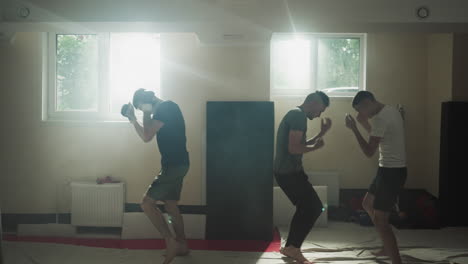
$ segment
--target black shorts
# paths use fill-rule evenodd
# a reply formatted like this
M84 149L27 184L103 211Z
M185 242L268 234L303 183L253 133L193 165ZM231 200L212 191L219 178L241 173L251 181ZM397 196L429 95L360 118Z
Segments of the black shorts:
M390 211L395 205L397 203L397 199L406 181L407 175L407 168L387 168L379 167L376 176L370 186L368 192L374 195L375 197L373 206L375 210Z
M308 204L310 206L324 210L323 205L318 195L308 180L308 176L302 171L294 173L286 174L275 174L275 178L278 184L292 203L296 206L304 204Z

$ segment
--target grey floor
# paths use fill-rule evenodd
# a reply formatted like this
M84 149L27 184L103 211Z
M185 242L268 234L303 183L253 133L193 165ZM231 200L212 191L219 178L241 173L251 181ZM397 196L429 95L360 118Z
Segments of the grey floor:
M110 249L42 243L12 242L4 241L3 246L5 264L76 264L80 263L95 264L124 264L128 263L137 264L163 263L163 250L140 250ZM381 245L373 227L362 227L352 223L330 222L328 228L316 228L311 232L303 246L304 255L317 263L389 263L388 259L382 258L376 259L369 253ZM440 230L395 230L399 242L404 263L468 263L468 228L448 228ZM179 257L174 260L174 264L197 263L248 264L258 263L265 264L272 264L293 263L291 259L284 258L278 253L260 253L217 251L192 251L189 257ZM287 236L287 227L280 227L280 231L283 238Z

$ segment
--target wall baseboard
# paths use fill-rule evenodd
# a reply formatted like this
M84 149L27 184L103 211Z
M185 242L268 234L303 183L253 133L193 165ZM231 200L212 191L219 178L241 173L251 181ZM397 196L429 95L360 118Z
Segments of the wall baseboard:
M182 214L199 214L206 215L207 207L208 206L202 205L179 205L179 208ZM141 208L139 203L126 203L125 206L125 211L126 213L131 212L144 212ZM159 205L160 210L164 212L165 212L165 209L163 205Z
M71 224L71 213L61 213L57 215L56 214L46 213L41 214L19 213L9 214L11 213L1 213L1 221L3 228L4 232L15 232L18 224L45 224L52 223L67 224ZM190 205L180 205L179 207L182 214L187 214L206 215L206 206ZM141 208L139 203L125 203L125 212L143 212ZM160 205L159 207L161 211L165 212L164 206Z
M4 232L16 232L18 224L46 224L48 223L71 224L71 213L61 213L57 215L57 220L55 214L16 214L2 213L1 218L2 227ZM207 214L207 205L180 205L179 207L182 214L205 215ZM367 189L340 189L340 204L350 199L351 197L362 196L367 192ZM139 203L126 203L124 209L125 213L138 212L143 212ZM158 205L161 211L165 212L164 205ZM404 189L407 190L423 190L421 189Z

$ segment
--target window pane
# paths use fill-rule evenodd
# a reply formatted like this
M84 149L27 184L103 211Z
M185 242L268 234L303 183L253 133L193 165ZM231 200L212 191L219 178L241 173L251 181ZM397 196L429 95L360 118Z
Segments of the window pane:
M97 111L98 67L98 48L96 35L57 35L56 44L56 103L56 111Z
M357 92L359 88L360 68L360 39L356 38L320 38L318 42L318 78L317 83L318 89L326 92L341 93L346 93L348 94Z
M273 42L271 47L272 51L271 65L273 89L280 90L290 90L292 89L307 90L311 89L310 83L312 74L311 59L311 40L279 40Z
M139 88L143 88L154 91L157 95L159 94L160 74L160 52L159 37L157 34L137 33L112 33L110 40L111 49L110 54L110 92L111 112L118 113L122 105L131 101L134 91Z

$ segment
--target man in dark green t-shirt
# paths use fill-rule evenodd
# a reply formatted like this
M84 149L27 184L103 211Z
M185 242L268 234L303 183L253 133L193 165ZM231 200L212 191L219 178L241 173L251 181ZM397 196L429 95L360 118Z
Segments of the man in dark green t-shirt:
M150 186L145 194L141 205L142 209L165 239L167 248L166 257L164 264L170 263L176 255L186 255L190 252L187 246L185 235L183 219L178 207L183 180L189 169L189 157L186 146L185 122L181 111L178 105L171 101L164 101L156 97L152 91L148 91L144 89L140 89L135 92L133 99L133 105L130 103L122 107L122 114L127 117L134 126L138 134L144 142L149 142L156 134L158 147L161 154L161 170L159 174ZM173 228L176 235L174 238L169 228L169 224L157 206L158 201L163 202L167 213L171 216ZM143 111L143 127L137 120L135 116L133 107Z
M298 263L305 264L310 263L303 255L300 249L303 242L323 210L323 206L317 194L308 180L308 176L305 174L302 163L302 154L317 150L324 146L324 142L322 138L331 127L331 121L328 117L321 120L321 131L314 137L308 140L306 139L307 125L307 119L311 120L320 116L323 111L329 106L329 98L325 93L318 91L308 95L302 105L289 111L282 120L277 131L276 152L274 167L275 178L278 184L287 196L296 207L296 211L291 222L290 229L285 247L281 248L281 253L296 260Z

